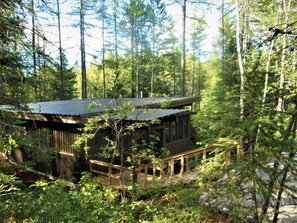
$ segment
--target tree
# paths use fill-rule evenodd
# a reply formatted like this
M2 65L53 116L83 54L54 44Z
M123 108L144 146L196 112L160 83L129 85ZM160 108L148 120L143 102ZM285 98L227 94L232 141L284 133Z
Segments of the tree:
M76 98L77 94L75 86L76 82L76 72L73 67L69 67L69 65L65 54L62 50L62 55L57 55L57 61L50 60L45 63L42 67L40 71L40 75L42 80L42 85L41 93L43 101L66 100L72 99ZM61 71L63 75L63 82L61 82ZM63 98L61 98L61 92L63 92Z
M191 77L192 81L191 92L191 96L198 95L200 98L202 69L201 60L203 54L202 43L205 39L207 35L203 33L205 28L206 22L204 18L203 19L204 15L201 15L199 18L197 15L197 6L195 3L194 8L194 14L192 20L192 32L190 33L191 39L191 44L190 44L192 51L192 68L191 73L192 73ZM196 71L195 66L197 62L198 59L198 68L197 77L195 74ZM197 92L199 93L195 94L194 93L196 88L198 88ZM198 85L196 85L196 84L196 79L198 83Z
M36 53L36 38L35 40L36 35L35 26L35 9L34 0L31 0L32 19L32 49L33 67L33 77L35 81L37 79L37 70ZM37 87L35 82L34 80L34 91L35 97L37 100Z
M183 0L182 9L182 15L183 13L182 19L183 23L182 28L183 26L182 39L182 58L181 62L182 72L181 79L182 77L181 84L181 96L185 96L186 92L185 85L186 79L185 81L186 75L186 15L187 11L186 7L187 3L187 0Z
M64 83L63 66L63 56L66 56L64 55L63 54L62 46L61 29L60 12L60 5L59 0L57 0L57 9L58 25L58 29L59 47L59 58L60 64L59 68L60 72L60 99L63 100L64 98Z
M158 70L158 64L155 59L158 57L159 53L164 46L166 39L164 41L164 33L168 33L169 30L173 28L171 17L168 16L166 10L165 5L162 1L158 0L151 0L149 6L149 13L151 28L150 34L151 52L151 67L150 90L150 97L153 97L155 88L155 81ZM167 26L167 29L162 28Z
M246 219L252 214L252 219L258 222L268 221L268 208L274 210L272 220L276 222L280 212L280 205L283 200L284 193L293 195L296 187L290 187L290 174L294 175L295 163L291 157L295 155L291 146L294 139L294 115L296 111L294 99L295 93L294 80L287 76L286 100L283 102L288 106L285 113L276 111L279 97L279 76L273 74L278 74L282 59L281 49L283 45L282 35L288 34L288 29L285 33L279 32L275 38L275 28L268 27L279 27L279 17L283 4L273 5L269 2L256 3L248 1L237 2L241 13L247 13L241 17L237 13L236 28L237 34L234 33L234 23L225 14L224 23L224 67L217 86L220 97L216 98L212 102L208 102L208 107L212 110L217 112L209 126L201 129L208 129L207 134L216 136L218 130L223 129L224 133L219 136L226 138L242 136L242 144L245 149L245 156L241 156L241 160L226 168L214 165L210 161L204 169L210 168L211 173L215 173L216 177L221 179L214 186L217 190L212 187L209 191L211 195L207 197L207 202L217 207L222 205L228 209L228 214L238 221ZM294 73L292 65L293 60L286 60L284 71L290 73ZM238 97L242 100L243 104L232 105ZM242 86L245 94L241 95L240 86ZM247 213L241 207L244 203ZM196 123L197 127L201 127L201 123ZM225 123L218 128L218 123ZM203 113L201 117L199 121L203 120ZM223 103L216 107L222 100ZM239 117L244 114L244 119ZM207 89L211 95L211 89ZM215 111L218 107L220 112ZM226 98L230 103L226 102ZM207 176L210 172L206 172Z
M84 0L80 0L80 43L81 61L81 66L82 84L81 88L82 90L82 99L87 98L87 85L86 68L86 64L85 39L85 27L84 16L85 18Z

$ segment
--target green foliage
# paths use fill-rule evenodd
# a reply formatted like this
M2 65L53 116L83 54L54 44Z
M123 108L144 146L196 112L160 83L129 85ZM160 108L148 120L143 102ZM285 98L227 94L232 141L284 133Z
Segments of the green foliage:
M22 182L16 177L12 175L8 175L1 173L0 174L0 195L3 196L3 194L6 194L17 191L20 191L20 186L22 186Z
M69 65L65 54L62 52L62 71L63 77L61 77L60 63L52 60L48 60L40 69L40 76L38 84L39 87L40 101L50 101L68 99L74 99L77 94L75 87L76 81L76 73L73 67L69 67Z

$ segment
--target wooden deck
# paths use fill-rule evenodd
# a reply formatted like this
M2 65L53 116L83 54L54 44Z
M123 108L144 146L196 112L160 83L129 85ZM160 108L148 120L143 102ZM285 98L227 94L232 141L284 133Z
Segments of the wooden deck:
M213 144L203 148L199 148L163 158L158 164L152 163L139 165L136 169L137 177L137 182L140 187L146 187L156 183L160 183L167 184L179 181L183 181L187 182L196 179L190 164L191 161L204 160L211 156L217 156L218 154L216 151L217 148L223 148L227 146L226 144ZM131 168L119 166L96 160L89 160L90 172L93 175L98 177L102 184L111 186L120 189L125 189L132 184L132 172ZM234 141L231 146L233 147L233 153L236 157L236 159L240 159L241 153L238 143ZM230 155L227 155L223 163L224 164L230 164L231 160L231 151L227 150Z

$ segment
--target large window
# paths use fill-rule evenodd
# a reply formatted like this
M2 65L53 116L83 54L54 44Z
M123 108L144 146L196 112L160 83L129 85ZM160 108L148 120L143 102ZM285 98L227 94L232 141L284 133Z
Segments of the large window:
M184 138L184 128L183 130L184 125L183 122L184 124L184 119L180 119L178 123L178 138L179 140Z
M189 120L188 119L184 119L183 122L183 138L188 138L189 136Z
M171 141L171 123L170 122L166 122L165 125L165 129L166 139L166 143L172 142Z
M165 131L166 143L174 142L175 141L184 139L189 137L189 119L187 118L181 118L177 121L179 122L173 121L169 122L165 122Z
M177 131L176 122L171 122L171 141L176 141L177 139Z

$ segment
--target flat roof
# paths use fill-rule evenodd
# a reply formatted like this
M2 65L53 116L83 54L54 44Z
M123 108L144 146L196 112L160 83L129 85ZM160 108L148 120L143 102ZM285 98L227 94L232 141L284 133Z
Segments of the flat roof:
M191 105L198 100L198 97L160 97L158 98L139 98L117 99L112 98L96 99L79 99L73 100L51 101L45 102L29 103L26 105L28 109L27 111L20 111L10 110L10 112L16 113L20 118L28 120L51 121L69 123L79 123L83 119L93 116L95 116L103 112L114 109L118 106L126 102L130 102L133 107L137 108L135 112L131 112L128 119L133 120L149 120L155 118L159 118L187 111L180 108ZM92 103L97 105L89 109L89 107ZM146 109L158 109L156 110L148 110Z

